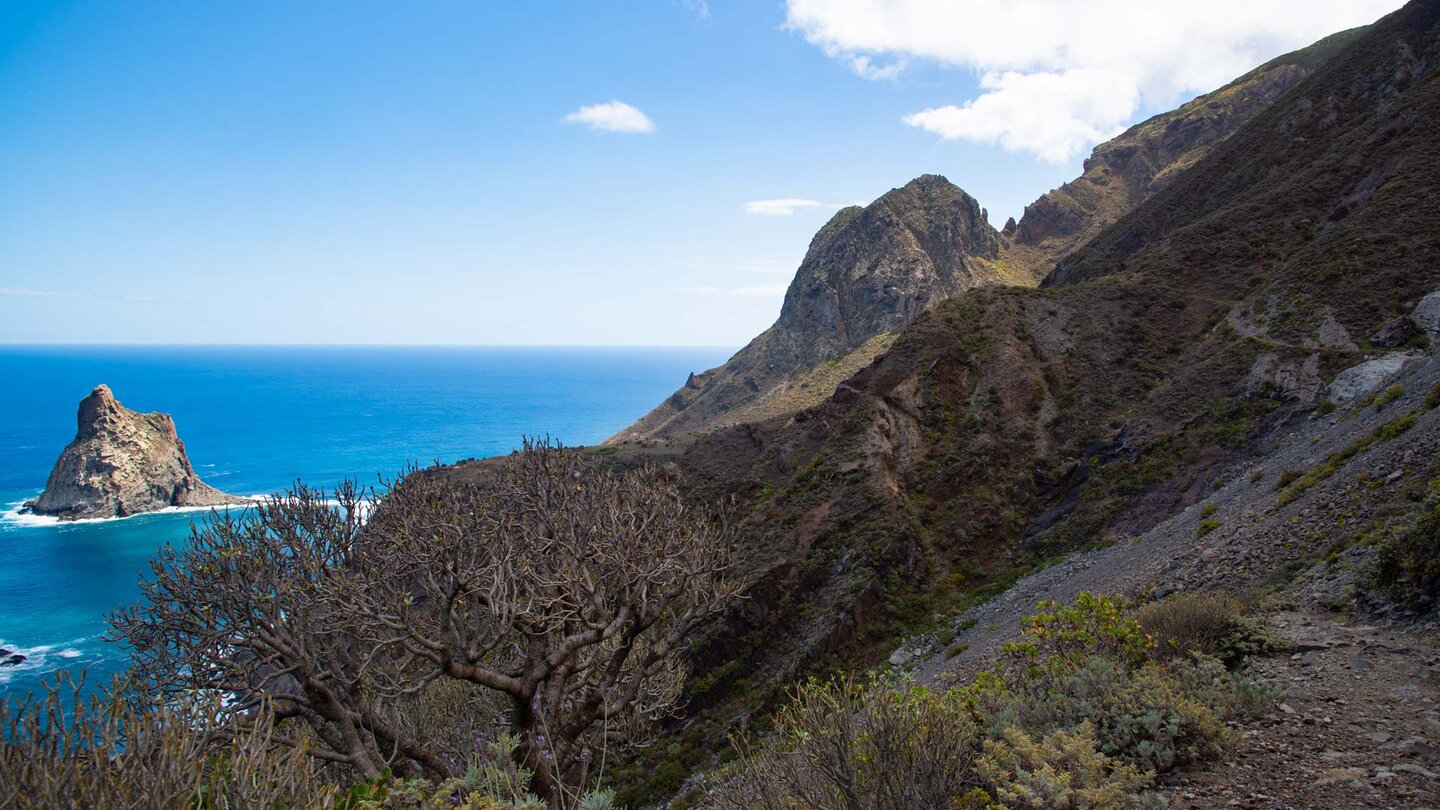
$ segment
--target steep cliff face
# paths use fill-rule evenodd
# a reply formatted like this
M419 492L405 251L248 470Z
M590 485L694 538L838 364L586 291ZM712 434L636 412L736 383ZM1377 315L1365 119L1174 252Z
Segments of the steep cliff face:
M833 390L834 380L827 389L811 371L828 362L860 366L851 355L859 351L867 363L887 343L883 338L906 327L920 312L961 291L989 283L1035 283L1039 278L1007 275L997 267L999 237L974 199L944 178L927 174L865 206L843 209L816 234L789 288L778 321L719 368L691 376L686 385L634 425L610 440L669 438L766 415L766 404L785 401L789 410L818 402ZM803 390L814 381L813 396Z
M1007 222L1003 248L1006 259L1041 279L1052 270L1056 262L1100 233L1150 196L1171 184L1175 178L1310 74L1364 29L1356 29L1330 36L1313 45L1270 61L1217 91L1201 96L1177 109L1148 119L1096 148L1084 164L1082 176L1046 194L1027 207L1019 222Z
M108 517L121 517L176 506L213 506L248 503L243 499L225 494L202 482L193 470L171 416L161 413L140 413L123 408L106 385L99 386L79 403L77 437L65 448L50 475L43 494L28 506L31 511L67 520Z

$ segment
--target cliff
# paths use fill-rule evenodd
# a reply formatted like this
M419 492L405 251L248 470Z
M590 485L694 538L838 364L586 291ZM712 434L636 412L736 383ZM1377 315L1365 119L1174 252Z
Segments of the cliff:
M171 416L161 413L140 413L123 408L106 385L99 386L79 403L77 436L60 454L41 496L27 506L30 511L66 520L127 516L177 506L215 506L247 504L247 500L223 493L202 482L193 470Z

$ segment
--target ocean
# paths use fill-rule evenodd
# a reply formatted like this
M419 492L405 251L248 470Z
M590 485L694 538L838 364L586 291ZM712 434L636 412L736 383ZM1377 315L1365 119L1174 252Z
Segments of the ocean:
M719 365L733 350L718 348L362 347L0 347L0 647L28 656L23 665L0 668L0 698L32 691L58 669L85 670L89 684L106 682L129 664L124 650L102 639L108 613L135 600L151 554L167 542L183 543L202 511L159 513L114 520L68 523L17 514L20 503L39 494L60 451L74 437L76 405L96 384L107 383L124 407L173 414L192 463L203 480L234 495L275 493L297 480L328 487L348 476L370 484L410 463L449 462L510 452L525 435L548 435L569 445L594 444L629 424L684 383L687 373Z

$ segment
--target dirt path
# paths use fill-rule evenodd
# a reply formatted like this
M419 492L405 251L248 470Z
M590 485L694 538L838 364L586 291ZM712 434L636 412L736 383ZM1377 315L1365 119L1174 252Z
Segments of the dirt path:
M1254 660L1247 669L1251 677L1286 695L1274 713L1240 730L1240 742L1225 761L1171 776L1163 788L1171 808L1405 808L1440 807L1440 650L1435 639L1394 628L1346 624L1340 617L1284 612L1273 619L1275 630L1294 647L1289 653Z

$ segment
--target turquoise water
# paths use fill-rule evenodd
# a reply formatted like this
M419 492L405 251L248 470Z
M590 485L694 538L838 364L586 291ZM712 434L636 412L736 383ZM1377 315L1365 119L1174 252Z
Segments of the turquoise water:
M136 598L137 582L151 554L167 541L183 541L200 512L153 514L119 520L65 524L15 514L19 502L37 496L60 450L74 437L76 404L96 385L106 382L126 408L172 413L195 470L212 485L239 496L273 492L298 479L326 487L347 476L370 482L411 462L452 461L509 452L525 434L548 434L570 444L593 444L633 421L683 383L688 373L719 365L731 350L714 348L637 349L633 348L339 347L64 347L0 348L0 542L0 646L30 656L20 667L0 667L0 695L35 689L41 678L61 667L87 670L92 684L126 668L124 651L100 639L108 612Z

